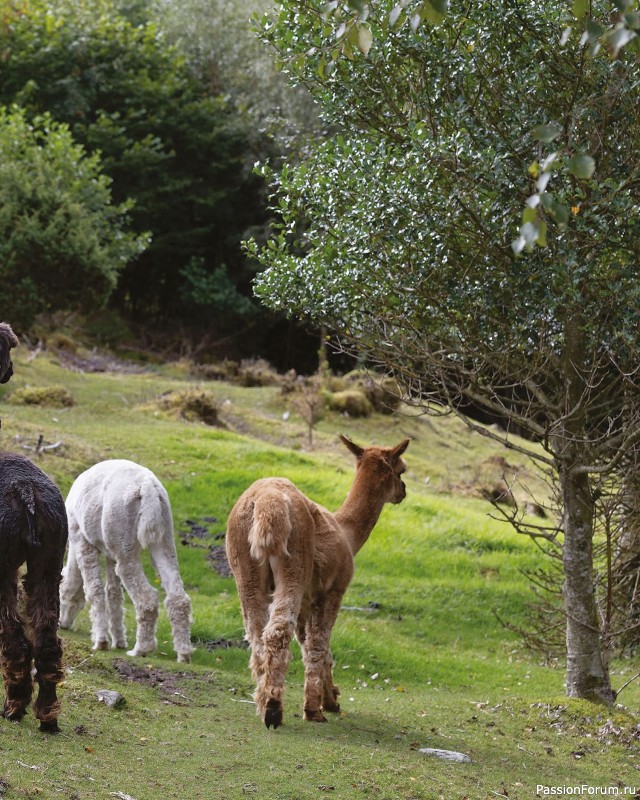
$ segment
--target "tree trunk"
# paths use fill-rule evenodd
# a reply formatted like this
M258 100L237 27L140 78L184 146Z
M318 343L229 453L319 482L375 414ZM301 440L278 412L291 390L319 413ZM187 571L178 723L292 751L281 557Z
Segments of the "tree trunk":
M589 463L588 440L588 416L590 392L585 361L588 352L584 322L579 312L567 315L563 359L566 409L557 431L557 456L563 511L564 546L563 551L564 579L563 593L566 619L566 656L567 660L566 691L569 697L582 698L611 705L615 698L611 688L608 667L608 654L603 654L601 630L596 606L593 555L594 520L595 506L589 475L575 469Z
M615 699L610 683L606 653L603 654L599 620L596 608L593 563L593 522L594 504L587 475L573 473L570 469L562 468L560 474L564 513L564 545L563 558L565 579L563 589L566 618L566 638L567 658L566 691L569 697L582 698L611 705Z

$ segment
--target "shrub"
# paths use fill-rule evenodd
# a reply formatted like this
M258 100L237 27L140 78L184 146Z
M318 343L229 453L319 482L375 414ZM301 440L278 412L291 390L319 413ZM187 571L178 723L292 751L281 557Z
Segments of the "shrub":
M219 420L219 411L217 399L211 392L193 389L165 393L157 402L157 406L162 410L176 413L180 417L188 421L201 421L208 425L222 427L223 423Z
M49 386L47 387L25 387L14 391L8 399L8 402L15 405L37 405L59 407L69 407L75 404L72 394L65 387L59 386Z
M233 382L237 381L239 371L239 367L238 363L232 360L226 359L224 361L208 364L197 364L192 366L191 374L199 379L215 381L228 381Z
M265 359L246 359L241 361L238 373L237 380L239 384L246 387L267 386L276 385L280 383L280 377L271 365Z
M76 353L78 349L78 344L69 336L65 334L57 332L54 332L46 337L46 347L56 350L65 350L71 353Z
M343 391L333 393L329 395L328 400L329 409L355 417L367 417L371 415L373 411L373 405L361 389L348 389Z
M380 376L370 372L361 370L355 370L344 376L344 381L349 387L358 389L365 394L376 412L387 414L391 414L397 410L401 401L401 391L396 379L386 376Z

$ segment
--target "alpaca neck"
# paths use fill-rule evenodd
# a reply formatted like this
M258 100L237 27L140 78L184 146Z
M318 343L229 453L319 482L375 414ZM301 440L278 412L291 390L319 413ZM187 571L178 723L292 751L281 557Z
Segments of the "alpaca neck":
M348 542L354 555L358 552L367 540L378 520L385 502L379 490L380 486L373 486L366 476L359 472L343 504L334 515L336 520L345 534Z

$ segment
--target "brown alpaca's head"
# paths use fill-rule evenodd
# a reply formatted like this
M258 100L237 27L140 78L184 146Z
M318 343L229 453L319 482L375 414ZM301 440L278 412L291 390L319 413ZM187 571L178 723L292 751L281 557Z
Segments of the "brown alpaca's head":
M384 498L384 502L399 503L406 497L406 487L401 478L406 469L406 464L402 456L410 443L410 439L406 439L393 448L372 447L362 448L345 437L340 435L341 442L356 456L358 473L366 473L369 482L377 484L379 493Z
M10 325L6 323L0 322L0 383L7 383L13 374L13 367L10 355L10 350L18 345L19 342Z

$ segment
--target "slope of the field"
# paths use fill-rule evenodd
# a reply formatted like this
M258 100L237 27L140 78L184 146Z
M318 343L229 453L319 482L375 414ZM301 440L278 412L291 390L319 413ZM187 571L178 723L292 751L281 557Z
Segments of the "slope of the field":
M328 412L316 428L314 450L304 450L304 426L274 387L245 388L223 383L195 383L181 364L140 372L79 373L64 368L55 353L30 354L24 347L17 350L14 379L0 390L1 447L31 456L66 493L77 473L106 458L129 458L151 468L166 486L172 502L181 569L194 609L193 637L198 646L191 666L175 664L166 614L160 613L159 652L143 659L129 659L123 652L91 653L87 609L80 615L75 632L63 632L67 677L60 691L63 707L60 737L40 735L31 714L21 724L0 723L0 795L8 797L120 798L321 798L528 798L545 794L543 787L633 787L639 775L637 683L627 688L613 711L564 699L562 664L544 667L495 616L522 625L533 596L523 573L544 563L536 546L490 516L491 506L473 495L502 476L505 456L521 477L540 491L542 484L524 458L472 433L455 418L424 418L410 411L356 421ZM388 507L356 562L356 573L332 636L336 681L342 688L342 713L320 726L301 720L302 670L297 644L288 677L284 727L268 731L253 712L251 679L234 581L218 572L227 515L240 493L257 477L282 474L327 508L336 508L346 496L353 473L352 457L337 441L339 431L361 443L392 445L409 436L407 498L400 506ZM187 421L158 407L161 396L187 388L210 392L217 399L224 428ZM27 387L65 386L75 401L71 407L15 405L10 396ZM454 764L419 752L422 747L466 752L472 761ZM124 707L113 711L97 701L96 690L117 689L127 698ZM615 663L613 681L618 687L635 672L636 663ZM128 630L134 627L132 607L127 603ZM37 443L56 447L35 452Z

